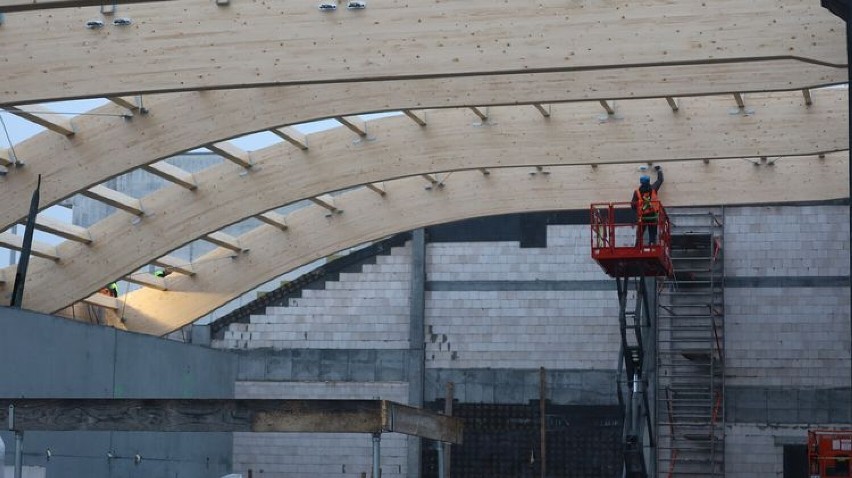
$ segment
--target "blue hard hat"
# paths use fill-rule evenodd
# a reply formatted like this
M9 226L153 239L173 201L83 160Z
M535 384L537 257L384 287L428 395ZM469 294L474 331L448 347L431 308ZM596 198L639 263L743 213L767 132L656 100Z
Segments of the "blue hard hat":
M647 175L643 175L641 176L640 177L640 184L649 184L650 182L650 177Z

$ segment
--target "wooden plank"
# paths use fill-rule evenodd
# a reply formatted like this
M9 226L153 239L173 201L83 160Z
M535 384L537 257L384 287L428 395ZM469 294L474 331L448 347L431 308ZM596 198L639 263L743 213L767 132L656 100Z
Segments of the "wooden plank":
M365 187L382 196L386 195L386 192L382 184L376 183L369 183L364 185L366 186Z
M324 208L333 213L338 213L342 211L335 205L335 198L330 195L323 195L321 196L308 198L308 200L321 207Z
M217 231L212 233L205 235L203 239L216 245L239 253L245 250L240 244L239 239L221 231Z
M60 260L56 247L42 242L33 240L32 245L32 255L54 261ZM9 232L2 232L0 235L0 246L10 249L21 251L23 247L23 237Z
M353 433L371 433L396 432L431 439L444 438L446 442L461 443L462 420L380 400L181 399L0 399L0 420L8 424L9 405L14 405L15 429L25 431L109 431L164 432Z
M158 277L150 273L144 272L136 272L134 273L123 277L124 281L133 283L156 290L163 291L168 290L163 277Z
M430 174L421 174L420 177L421 177L430 183L431 186L435 186L439 184L438 180L434 175Z
M543 117L548 118L550 117L551 113L551 112L549 108L545 108L543 105L538 103L534 103L533 106L541 113Z
M336 116L335 120L356 134L362 137L367 137L366 126L366 122L360 118L356 116Z
M161 267L169 271L176 272L184 275L191 276L195 275L195 272L191 263L173 256L166 255L152 261L151 263L156 266Z
M81 300L88 304L96 306L110 309L114 310L118 310L120 304L119 299L110 296L99 292L86 297Z
M436 441L457 444L461 444L463 439L463 423L460 419L434 413L408 406L386 401L382 403L387 411L381 415L385 418L384 431L394 432L418 436Z
M72 8L94 6L102 6L103 2L96 0L0 0L0 12L4 12L8 13L62 8ZM145 2L150 2L171 1L169 0L115 0L113 4L129 4Z
M469 108L480 120L484 122L488 120L488 117L487 112L481 110L480 108L476 107L469 107Z
M260 221L284 231L288 229L285 216L274 211L267 211L267 212L254 216Z
M666 100L667 102L671 108L673 112L677 112L679 110L679 106L675 98L668 96L667 95Z
M157 163L153 163L145 166L144 169L148 172L175 184L179 185L189 190L196 190L198 186L195 178L193 174L183 169L163 161Z
M44 215L37 216L35 225L36 229L70 240L85 244L89 244L93 241L91 234L87 228L82 227L72 224L64 222Z
M413 111L409 109L402 109L403 113L409 118L421 127L426 127L427 123L424 118L419 115Z
M275 128L270 131L291 144L304 151L308 150L308 146L306 136L294 128L290 127L285 127L281 128Z
M20 158L40 158L37 162L7 175L0 190L0 228L7 227L24 215L38 173L51 187L42 191L42 203L55 203L85 187L100 183L157 159L164 159L224 138L268 129L275 125L297 123L342 113L352 114L370 110L380 103L391 109L462 106L469 104L528 104L546 99L553 102L632 97L638 98L671 95L682 97L711 93L718 94L741 91L784 89L799 90L803 87L846 81L846 68L836 69L789 60L754 61L748 64L720 64L705 72L697 65L662 67L635 67L606 72L578 71L568 75L554 73L495 75L487 78L467 77L344 84L326 84L204 92L203 99L195 93L146 96L146 105L158 114L145 116L144 121L128 121L118 118L106 122L102 117L87 116L74 118L78 133L72 143L51 132L44 132L15 147ZM248 103L252 105L251 116L222 114L221 111L242 111ZM94 113L115 113L113 105L105 105ZM825 92L816 89L812 94L817 101Z
M608 69L628 62L635 65L703 65L707 70L729 61L747 62L763 58L793 58L808 62L841 67L846 63L842 21L810 0L718 0L713 2L653 0L626 4L617 10L604 3L558 2L495 5L491 0L411 4L403 16L395 8L374 8L356 18L330 23L328 17L305 9L285 28L269 20L269 10L260 3L240 6L240 21L224 30L221 23L231 21L233 13L225 9L206 10L209 0L178 1L131 6L132 15L158 27L121 29L121 42L106 41L116 34L114 27L93 31L66 25L83 25L92 15L84 9L63 11L63 26L45 23L43 16L31 13L6 23L0 45L0 58L4 58L4 86L0 104L31 103L39 97L74 98L209 89L382 80L393 78L447 78L464 75L480 78L503 73L552 72L570 75L579 70ZM90 49L97 43L99 58L110 58L110 68L97 68ZM156 68L138 59L153 51L158 52ZM564 28L565 18L570 18L573 25L604 25L608 28ZM282 44L298 54L280 55ZM377 51L395 53L376 60ZM360 95L358 87L351 87L350 96ZM494 28L494 24L510 24L512 28ZM364 48L364 38L370 38L370 48Z
M67 137L75 134L70 118L61 115L48 112L45 108L39 105L29 105L21 107L9 106L4 108L9 112L52 131Z
M107 100L121 107L129 110L133 112L138 111L140 108L135 97L128 97L115 96L111 97L108 97Z
M245 168L253 167L249 152L245 151L229 142L225 141L209 144L205 147L213 152L234 163Z
M97 200L114 207L125 211L135 215L140 216L144 214L140 200L101 185L97 185L79 193L89 198Z

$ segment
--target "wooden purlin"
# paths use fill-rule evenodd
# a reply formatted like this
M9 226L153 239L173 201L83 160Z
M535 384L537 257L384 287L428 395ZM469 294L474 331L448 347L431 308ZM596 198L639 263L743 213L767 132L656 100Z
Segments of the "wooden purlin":
M802 101L799 92L781 95L776 106L770 94L764 104L752 99L762 113L746 117L729 115L729 97L684 99L694 117L678 119L663 101L622 102L619 110L629 117L646 118L648 122L619 122L604 125L586 120L601 115L598 104L553 105L555 113L546 123L532 107L493 109L491 115L511 129L470 127L470 113L463 110L444 110L431 113L437 118L427 129L413 128L404 116L377 119L373 131L394 131L386 140L370 142L352 149L351 133L339 128L315 134L313 152L304 153L281 143L255 155L263 174L234 175L232 165L220 165L198 173L198 181L217 185L217 201L227 206L210 210L207 202L181 201L186 192L174 185L144 199L151 212L139 225L120 215L102 220L92 232L94 241L102 245L95 252L71 245L61 245L62 267L43 274L71 282L76 293L54 297L64 300L73 295L75 300L96 288L104 281L85 267L101 254L109 255L112 268L106 277L120 277L171 251L187 241L259 213L327 191L337 191L384 179L428 172L427 168L441 171L508 166L535 166L543 158L551 158L556 164L623 163L625 156L635 163L673 161L694 154L693 150L705 141L721 156L773 151L786 152L810 148L827 149L833 140L840 146L848 132L842 122L823 112L842 117L845 91L822 92L806 116L800 113L805 106L787 101L791 95ZM781 139L752 137L748 128L790 135ZM586 129L605 127L611 132L608 136L585 134ZM45 302L47 313L69 304ZM578 121L578 135L566 134L572 121ZM414 155L410 145L422 142L425 134L429 139ZM326 177L316 178L316 171L334 172ZM135 245L131 247L113 238L133 240ZM571 154L575 151L594 151L594 155ZM515 155L516 148L522 148L530 154ZM672 141L647 141L661 136ZM698 168L688 174L703 175L703 170ZM693 161L705 160L705 156L690 156ZM441 151L456 151L452 156Z
M126 296L128 327L139 332L162 334L184 325L257 285L295 268L348 247L406 230L473 217L555 209L585 209L590 202L624 196L636 179L635 169L616 165L601 165L596 170L581 166L553 168L546 181L530 180L525 169L499 169L484 177L477 171L454 173L452 185L438 194L425 190L419 177L386 182L387 196L381 197L363 188L344 193L348 212L329 221L320 207L308 208L291 213L289 220L291 231L286 241L281 241L278 231L267 228L257 229L242 236L243 245L253 251L237 261L220 261L215 254L199 259L198 273L204 284L176 278L168 296L146 290L132 292ZM816 157L789 159L769 167L758 167L741 159L718 160L708 169L697 163L670 163L665 166L668 177L678 179L663 191L661 198L671 207L714 204L745 204L776 203L782 197L789 201L838 199L848 194L846 158L841 154L822 159Z
M843 68L846 60L843 22L812 0L751 0L681 1L655 0L625 4L616 10L606 3L568 3L555 0L524 4L496 4L490 0L409 4L403 16L395 5L373 5L363 14L332 23L307 2L291 11L296 21L275 17L265 5L256 2L212 10L207 0L124 5L123 16L143 18L157 29L115 27L90 30L82 27L91 15L85 9L63 10L63 16L46 22L46 12L20 13L0 29L0 58L4 58L4 84L0 104L21 104L49 100L211 89L410 78L471 76L483 79L495 74L555 72L568 76L579 70L611 70L627 60L634 65L690 65L712 71L725 62L748 62L763 58L791 59ZM156 70L143 60L151 50L158 52ZM574 25L606 25L606 28L565 28L565 17ZM281 56L281 44L302 54ZM97 69L99 58L111 58L110 67ZM511 22L511 28L493 28L498 22ZM376 51L394 53L375 61ZM311 68L305 68L305 55L310 55ZM350 85L350 97L361 93ZM370 48L364 48L364 37L370 38ZM97 48L99 55L93 59L90 49ZM242 21L233 22L236 13Z

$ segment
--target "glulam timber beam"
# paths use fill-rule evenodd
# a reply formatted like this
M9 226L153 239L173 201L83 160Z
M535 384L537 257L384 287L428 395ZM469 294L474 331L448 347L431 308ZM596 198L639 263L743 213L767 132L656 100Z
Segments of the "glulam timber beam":
M798 92L781 95L782 102L774 104L775 94L750 99L762 113L748 116L730 115L730 97L686 98L685 111L697 112L688 118L672 114L666 102L655 100L621 103L619 110L628 118L645 119L635 124L625 121L601 124L594 119L601 114L598 103L553 105L554 115L545 123L533 108L506 107L490 111L496 127L485 128L470 126L470 113L463 110L433 111L429 129L413 128L402 115L375 120L371 130L387 140L364 143L353 149L348 130L337 128L312 135L312 148L307 154L280 143L256 152L256 161L264 174L242 176L229 173L233 166L222 164L197 173L199 182L217 184L215 208L207 201L181 201L186 191L174 185L144 199L154 212L138 225L117 214L107 218L89 228L99 248L95 251L73 244L60 244L61 268L31 267L31 274L43 275L48 283L69 284L48 297L32 297L46 313L58 310L99 288L105 279L129 273L191 240L249 217L299 200L382 180L434 172L484 168L494 173L501 166L527 167L568 165L611 164L689 160L698 163L709 157L709 166L726 157L782 156L797 150L805 154L846 147L845 96L831 92L815 103L805 116ZM99 261L100 254L110 258L110 267L92 276L87 265ZM424 181L417 177L421 189Z
M252 164L250 156L250 153L226 141L225 141L209 144L205 147L211 151L236 164L245 168L251 168Z
M268 211L263 213L256 216L257 219L266 224L270 225L279 229L283 231L287 231L288 227L285 216L276 212L272 211Z
M195 275L193 267L190 262L171 256L166 255L152 261L150 262L156 266L161 267L167 271L174 272L189 276Z
M198 186L193 174L183 169L163 161L150 164L143 167L146 171L170 182L178 185L192 191L196 190Z
M348 205L346 214L331 223L320 208L306 208L290 214L291 231L286 241L281 241L276 231L264 228L248 232L241 238L253 252L239 261L215 260L223 254L215 251L199 259L198 277L205 277L203 288L198 281L176 278L168 295L147 289L127 293L125 316L128 329L158 335L172 331L252 288L285 272L342 249L399 232L467 218L512 213L560 209L585 210L590 202L605 202L625 197L625 187L636 182L636 168L629 165L602 165L595 169L579 166L553 168L546 182L531 178L525 169L498 169L486 178L475 171L455 173L453 187L438 195L423 190L421 178L409 178L387 182L388 196L382 199L366 189L351 190L343 195ZM848 197L848 154L837 154L822 160L816 157L789 159L769 167L758 167L741 159L720 160L708 165L692 162L666 164L667 176L671 182L661 190L661 200L670 207L704 205L775 203L779 201L824 200Z
M125 194L102 185L98 185L83 191L79 193L83 195L134 215L141 216L144 214L140 200L131 196Z
M344 113L353 114L374 110L379 105L392 109L463 106L472 102L479 105L530 104L546 99L549 103L612 98L642 98L672 95L680 97L757 90L799 90L803 87L843 82L847 81L847 70L788 60L768 60L742 64L718 64L710 71L696 71L697 65L624 68L622 72L599 75L589 71L580 71L567 75L555 73L498 75L484 79L468 77L340 84L305 85L245 90L215 91L173 94L146 96L146 104L157 115L144 115L128 121L110 116L84 116L75 118L76 138L72 141L46 131L15 146L20 160L28 159L26 168L16 168L9 172L0 191L0 228L7 227L25 215L39 173L43 176L42 204L51 204L84 189L143 165L234 136L265 130L276 125L302 122ZM116 112L114 106L108 105L92 110L96 114ZM816 90L811 93L822 98L823 92ZM358 95L352 95L350 88L357 89Z
M232 5L226 9L210 9L208 0L125 5L121 14L144 19L157 29L139 28L88 30L82 27L91 15L84 9L69 10L47 22L48 12L22 13L8 19L0 33L0 58L6 58L0 104L32 103L47 99L73 98L293 84L369 81L397 78L447 78L463 75L482 78L492 74L554 72L570 75L579 70L606 69L629 62L635 65L702 65L709 70L724 62L748 62L762 58L778 58L842 67L846 62L843 22L811 0L718 0L714 2L651 0L614 9L610 5L557 2L495 5L491 0L440 3L413 3L402 16L397 5L371 5L368 14L333 23L308 3L287 12L287 18L259 3ZM156 69L141 61L150 50L158 52ZM305 54L281 55L281 44ZM111 58L109 68L99 68L99 58ZM376 51L395 53L376 61ZM433 46L439 43L453 46L451 51ZM510 23L512 28L494 28L495 24ZM566 29L566 18L579 27ZM370 38L370 48L364 48L364 38ZM361 94L354 86L349 95Z
M33 240L31 248L32 255L53 261L57 261L60 259L56 247L39 241ZM0 235L0 247L21 251L23 248L23 237L9 232L2 232Z
M52 132L58 133L66 137L74 135L75 131L70 119L64 116L50 112L40 105L29 105L22 107L9 106L5 108L8 112L41 126Z
M9 407L14 406L15 429L25 431L119 431L142 432L245 432L357 433L370 434L395 432L442 442L461 444L463 434L463 420L383 400L288 400L266 399L1 399L0 421L8 422Z
M85 244L90 244L92 241L92 237L88 229L72 224L63 222L48 216L40 215L36 217L35 228L42 231L73 241L79 242Z

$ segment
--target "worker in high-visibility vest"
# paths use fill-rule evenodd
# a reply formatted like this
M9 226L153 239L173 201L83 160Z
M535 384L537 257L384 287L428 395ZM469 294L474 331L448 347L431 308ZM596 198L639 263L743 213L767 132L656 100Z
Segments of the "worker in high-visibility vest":
M654 167L657 174L657 180L652 184L648 175L642 175L640 178L640 186L635 190L630 204L637 215L638 228L637 233L637 243L641 245L643 237L644 229L648 230L648 244L654 245L657 240L658 221L661 208L657 193L663 182L663 173L660 165Z

